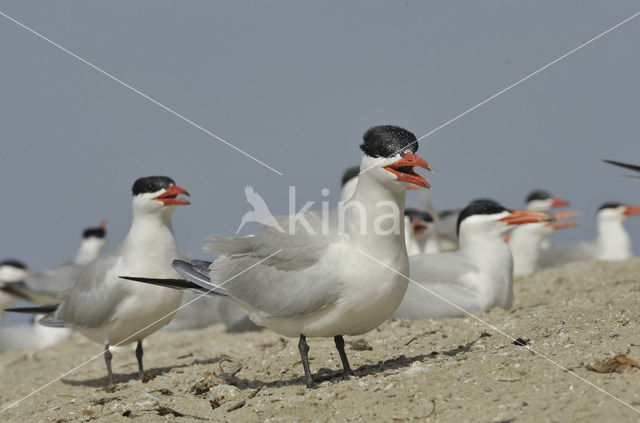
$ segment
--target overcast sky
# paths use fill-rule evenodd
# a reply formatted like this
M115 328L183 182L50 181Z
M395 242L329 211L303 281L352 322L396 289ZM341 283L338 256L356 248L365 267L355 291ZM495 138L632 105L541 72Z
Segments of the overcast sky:
M251 184L277 214L288 212L288 185L296 185L299 206L308 200L322 201L321 189L330 188L330 201L338 201L340 176L346 167L359 163L361 134L375 124L398 124L421 136L639 11L637 1L402 1L317 2L33 1L1 1L1 11L283 173L278 175L8 20L0 15L0 114L2 201L0 225L0 257L17 257L39 270L73 258L83 227L108 220L109 248L118 244L129 229L131 214L130 186L137 177L166 173L193 194L192 206L176 209L173 226L180 245L189 254L204 256L200 249L208 234L233 235L248 208L242 188ZM601 163L604 158L640 163L639 123L640 119L640 16L421 141L419 152L434 168L432 197L439 208L459 207L474 197L494 197L509 207L522 207L525 195L533 188L544 188L573 202L572 209L584 211L583 226L555 236L558 243L594 237L594 210L602 201L640 202L640 183L622 176L626 171ZM626 224L640 246L640 218Z

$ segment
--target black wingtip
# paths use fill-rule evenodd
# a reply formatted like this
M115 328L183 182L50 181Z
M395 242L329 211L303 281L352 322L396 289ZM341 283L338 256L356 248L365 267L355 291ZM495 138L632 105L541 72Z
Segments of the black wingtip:
M190 281L182 279L165 279L147 278L141 277L123 276L119 276L119 278L128 280L150 284L164 287L185 290L189 289L193 289L200 290L201 288L197 285Z
M53 305L44 306L36 307L28 307L12 308L6 309L3 311L10 312L22 313L31 314L49 314L54 312L58 309L58 304Z
M610 164L639 172L640 172L640 165L636 165L624 163L616 161L610 160L605 159L604 162Z

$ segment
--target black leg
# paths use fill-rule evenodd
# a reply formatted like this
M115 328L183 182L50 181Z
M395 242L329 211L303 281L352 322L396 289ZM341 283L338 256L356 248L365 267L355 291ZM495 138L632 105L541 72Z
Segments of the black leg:
M313 387L314 383L311 374L309 365L308 356L309 347L306 342L306 338L304 335L300 335L299 345L298 345L305 374L306 383L307 387Z
M138 340L140 341L137 341L137 346L135 352L138 364L139 372L139 377L141 381L143 381L144 375L142 357L143 359L143 353L142 340Z
M345 344L342 336L339 335L334 337L334 341L337 349L339 353L343 368L343 376L350 376L355 374L350 367L346 353L344 347Z
M107 385L109 385L113 384L113 377L111 363L112 355L109 349L109 343L105 344L105 350L104 355L108 373L108 376Z

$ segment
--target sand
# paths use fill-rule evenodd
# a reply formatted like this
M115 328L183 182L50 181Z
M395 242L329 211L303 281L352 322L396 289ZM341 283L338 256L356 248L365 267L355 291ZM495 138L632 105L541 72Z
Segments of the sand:
M347 352L357 376L347 381L336 375L341 363L330 338L309 340L312 372L323 380L315 390L304 387L296 339L285 339L267 330L252 333L228 334L218 325L200 330L156 333L145 341L145 364L153 379L144 384L137 380L137 367L132 348L126 346L114 353L113 363L117 384L104 390L105 365L101 355L0 414L0 421L36 422L119 421L125 422L182 421L465 421L493 422L508 421L638 421L640 417L640 369L634 368L618 373L597 373L587 367L620 354L640 361L640 323L637 310L640 303L640 258L616 263L578 263L516 279L514 308L508 311L496 309L473 318L411 321L394 320L361 337L347 338ZM0 403L4 408L100 353L101 347L75 334L71 340L47 350L10 351L0 355ZM528 346L513 344L517 338Z

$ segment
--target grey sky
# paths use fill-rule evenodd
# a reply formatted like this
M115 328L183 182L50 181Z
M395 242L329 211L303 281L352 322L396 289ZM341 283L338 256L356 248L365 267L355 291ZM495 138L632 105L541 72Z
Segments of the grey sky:
M23 1L1 1L0 10L175 110L284 173L280 177L0 16L0 134L2 141L0 172L3 182L0 257L18 257L38 270L73 257L82 228L107 219L111 248L124 237L130 222L130 186L136 177L166 173L193 194L193 205L174 212L174 228L182 249L198 256L207 234L233 235L248 207L242 188L250 183L277 214L288 212L288 185L297 185L298 206L309 200L322 201L321 188L331 188L330 201L337 202L340 176L346 167L359 163L361 135L369 125L394 123L422 135L638 11L638 2L553 1L425 2L277 2L139 1L135 2ZM584 211L583 227L555 237L560 242L594 237L594 209L604 201L640 202L640 183L620 177L626 172L600 162L604 158L640 163L640 145L638 141L640 53L640 17L632 21L421 142L419 153L430 162L436 173L430 177L434 202L441 208L461 206L474 197L494 197L510 207L520 207L528 190L542 187L573 201L574 209ZM626 224L640 245L640 218Z

